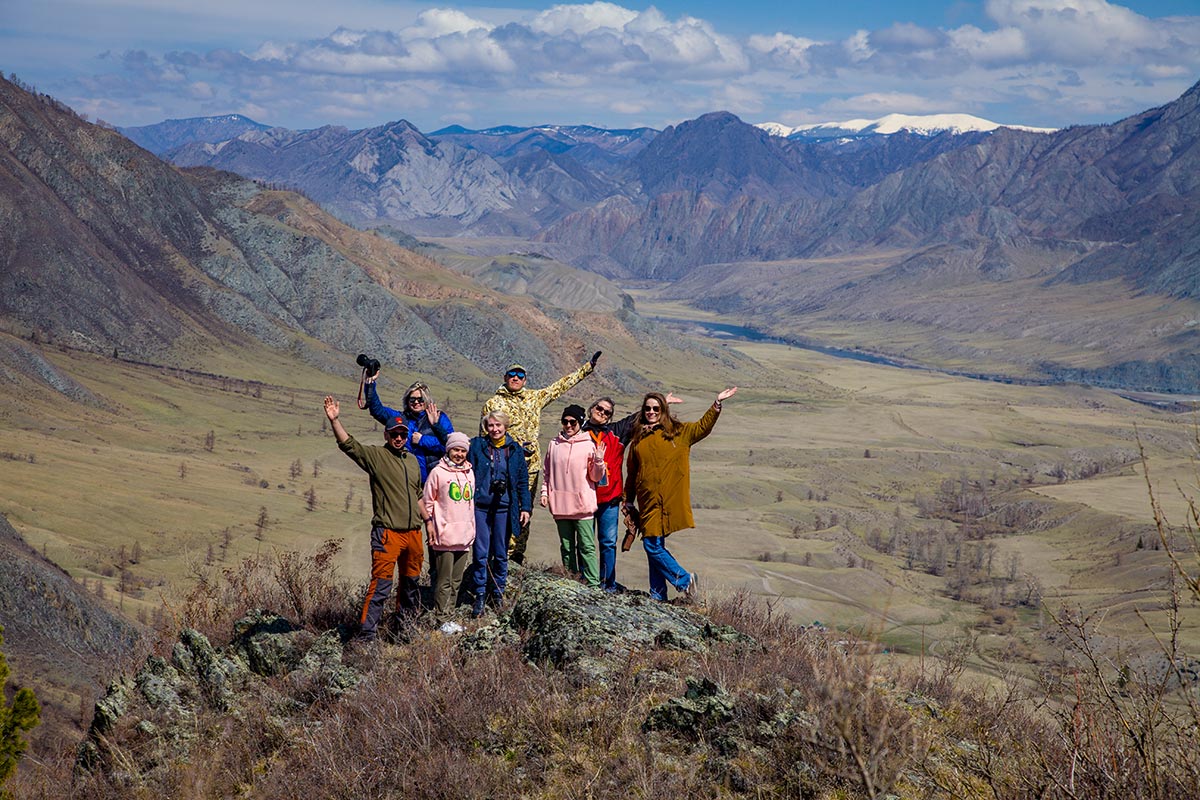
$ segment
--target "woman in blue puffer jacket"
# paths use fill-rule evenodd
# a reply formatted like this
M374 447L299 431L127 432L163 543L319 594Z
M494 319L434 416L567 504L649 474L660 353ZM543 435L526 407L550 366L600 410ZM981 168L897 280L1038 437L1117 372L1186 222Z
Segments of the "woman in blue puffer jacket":
M490 595L497 606L502 606L507 576L509 542L529 519L532 507L528 470L523 449L507 432L509 416L501 411L492 411L484 417L483 424L486 434L472 438L467 458L474 468L476 529L471 577L475 592L473 616L478 617L483 613L485 602Z
M403 408L398 410L385 406L379 398L375 382L378 374L364 379L364 396L367 411L386 428L397 418L403 418L408 428L408 434L405 440L405 448L417 457L422 485L427 479L429 471L446 453L445 441L447 436L455 430L447 414L441 412L430 396L428 386L422 382L415 382L408 387L402 399Z

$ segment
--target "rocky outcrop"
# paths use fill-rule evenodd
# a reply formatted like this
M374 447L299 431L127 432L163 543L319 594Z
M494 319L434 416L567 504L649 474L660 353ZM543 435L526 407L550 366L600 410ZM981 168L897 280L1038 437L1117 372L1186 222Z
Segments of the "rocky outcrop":
M113 681L97 704L88 734L78 750L78 769L135 772L139 780L152 779L156 770L187 756L195 739L219 734L221 725L213 722L214 715L242 716L249 697L263 702L274 712L272 724L282 729L291 715L320 698L337 697L356 686L361 676L343 662L342 642L335 630L318 635L296 628L289 620L269 612L255 611L235 623L233 642L218 649L200 632L184 628L167 658L151 654L138 674Z
M318 700L336 700L369 677L344 661L343 639L336 630L318 634L298 628L288 619L266 611L255 611L234 623L230 644L216 648L198 631L184 628L166 656L150 655L138 673L115 680L97 703L89 732L79 750L77 764L80 770L126 771L150 781L169 764L187 758L194 746L221 734L224 719L238 719L267 710L269 724L282 732L302 723L306 709ZM753 639L688 608L654 601L643 593L604 594L568 578L522 569L511 586L512 606L496 620L462 637L458 646L463 653L481 656L501 648L518 648L527 661L566 672L578 685L594 685L618 678L631 655L657 650L700 655L723 645L760 649ZM647 720L647 729L665 729L692 721L726 722L725 697L704 683L696 696L669 702ZM676 678L651 670L638 678L671 684Z
M491 624L465 637L461 646L466 651L489 651L500 645L520 644L523 655L531 661L579 671L592 678L602 678L617 668L631 652L657 649L704 652L721 643L733 643L750 647L755 646L753 640L732 628L714 625L710 619L687 608L654 601L642 591L608 595L578 583L544 573L526 572L520 581L512 608Z

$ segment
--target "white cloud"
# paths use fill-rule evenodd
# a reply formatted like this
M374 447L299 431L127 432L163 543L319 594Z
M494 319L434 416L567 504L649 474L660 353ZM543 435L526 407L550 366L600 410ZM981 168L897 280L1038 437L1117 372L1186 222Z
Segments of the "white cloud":
M421 0L345 0L335 7L312 0L295 0L296 16L267 25L262 5L245 11L246 27L220 39L214 31L234 28L242 0L212 0L218 26L184 0L44 0L52 5L66 3L90 20L106 21L123 35L94 48L72 80L44 88L126 124L153 122L143 115L194 116L198 105L217 113L254 105L263 121L300 127L376 117L398 107L428 109L426 123L460 112L483 125L534 117L538 122L614 116L614 125L650 112L671 123L721 106L751 118L799 122L896 113L969 112L1001 121L1056 126L1117 116L1170 100L1200 76L1200 15L1152 18L1105 0L985 0L983 19L940 27L917 24L904 16L904 3L870 27L817 39L797 14L794 27L736 37L709 19L610 2L563 3L530 10L492 6L421 6ZM0 38L3 48L18 47L15 70L25 78L20 52L57 53L51 19L37 4L21 4L22 35ZM169 39L165 31L198 31L194 41L221 42L208 47L148 49L143 42ZM45 28L39 40L30 29L39 18ZM262 0L277 11L287 0ZM101 62L93 54L108 49L114 54ZM152 34L137 29L153 18Z
M212 99L216 96L216 92L208 82L202 81L196 81L189 84L188 89L189 96L197 100L208 100Z
M1004 28L1018 29L1030 45L1031 55L1049 61L1084 64L1107 60L1131 49L1158 48L1165 44L1169 26L1161 23L1157 24L1127 8L1100 0L988 0L986 7L987 15Z
M433 39L458 33L467 33L475 31L489 31L493 27L485 22L475 19L460 11L453 9L430 9L419 14L414 25L404 28L402 34L406 40L420 38Z
M841 115L859 115L869 118L875 118L890 113L927 114L947 111L945 100L925 97L917 94L900 92L873 92L827 101L821 105L822 112L839 119Z
M739 115L761 114L765 107L764 98L758 90L750 87L734 84L726 84L710 94L710 108L726 110Z
M855 34L848 38L842 43L842 47L851 62L861 62L865 61L873 56L875 52L871 46L869 32L865 30L858 30Z
M644 102L634 102L619 100L610 103L609 108L617 113L626 115L643 113L649 110L649 105Z
M529 25L534 32L550 36L561 36L569 33L584 35L600 29L621 30L638 17L638 13L614 4L605 2L595 2L587 5L557 5L536 15Z
M984 65L997 65L1019 63L1027 59L1029 54L1029 47L1021 30L1014 28L1007 28L986 32L972 25L967 25L948 32L949 42L952 47L962 51L970 61Z
M808 51L818 43L817 41L780 32L771 35L751 35L747 40L747 46L752 52L764 57L768 65L791 70L807 70L810 65Z

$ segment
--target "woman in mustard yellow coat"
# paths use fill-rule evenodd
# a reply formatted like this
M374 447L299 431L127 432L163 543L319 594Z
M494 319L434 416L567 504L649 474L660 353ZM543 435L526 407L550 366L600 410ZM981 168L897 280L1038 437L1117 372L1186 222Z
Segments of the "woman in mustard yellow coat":
M629 447L625 493L626 510L636 519L643 536L643 546L648 558L650 594L655 599L666 600L668 582L685 595L693 596L697 590L696 575L683 569L666 548L665 539L670 533L694 526L690 497L690 447L711 433L721 410L722 402L736 393L738 387L731 387L718 394L716 400L700 420L689 423L681 422L670 414L665 397L657 392L648 393L643 400L634 435Z

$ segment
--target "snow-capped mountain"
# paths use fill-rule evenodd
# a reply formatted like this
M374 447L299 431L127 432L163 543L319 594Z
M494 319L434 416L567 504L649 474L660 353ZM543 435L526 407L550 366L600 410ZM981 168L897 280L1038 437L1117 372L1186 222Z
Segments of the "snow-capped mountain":
M836 122L817 123L791 127L775 122L760 123L756 126L775 136L792 139L821 140L844 138L860 138L875 135L888 135L903 131L918 135L931 136L946 132L958 134L973 132L989 132L1002 127L1032 132L1051 133L1057 129L1017 125L1006 125L971 115L962 114L909 115L901 114L890 114L875 120L859 119Z

